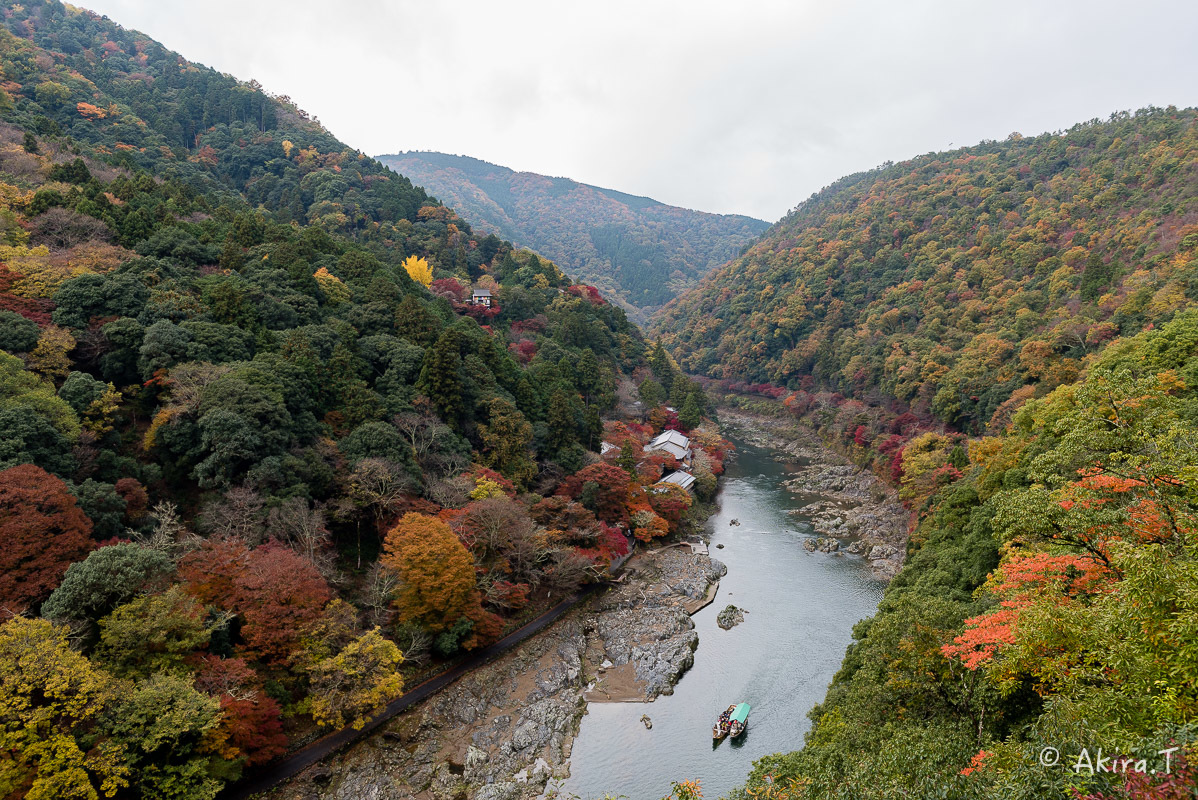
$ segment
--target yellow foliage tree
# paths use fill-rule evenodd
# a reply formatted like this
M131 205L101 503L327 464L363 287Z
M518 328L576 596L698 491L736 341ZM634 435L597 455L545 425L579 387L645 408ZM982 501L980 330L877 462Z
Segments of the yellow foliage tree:
M337 305L347 301L351 298L352 292L341 279L331 273L322 266L313 276L328 300L330 305Z
M501 485L495 481L479 477L476 481L476 486L469 494L470 499L475 500L480 500L492 498L504 499L508 496Z
M43 329L35 347L27 359L27 368L51 379L64 379L70 371L71 362L67 354L75 347L76 342L67 329L52 325Z
M54 384L40 377L26 369L21 359L0 350L0 410L18 406L28 406L51 423L61 434L74 441L80 434L80 423L70 405L57 395Z
M14 617L0 627L0 754L0 794L35 800L97 797L96 784L104 797L110 797L127 784L128 771L122 746L108 739L97 744L83 744L90 729L111 699L113 680L68 645L68 630L46 620Z
M0 205L6 208L13 208L22 209L31 202L35 193L33 190L23 189L15 185L0 181Z
M36 298L50 298L66 280L88 273L107 273L135 255L122 247L94 241L78 244L66 250L53 253L44 245L31 248L21 245L10 245L0 246L0 262L5 263L10 270L23 276L12 288L12 293L21 297Z
M114 417L119 406L122 395L110 381L101 395L90 403L88 407L83 413L81 423L84 428L99 436L111 431L114 426Z
M395 644L382 636L376 627L352 641L333 656L317 662L308 668L311 690L311 712L315 721L322 726L339 728L348 725L360 730L370 718L403 692L403 680L397 669L404 659Z
M0 262L4 263L10 271L24 276L13 285L12 293L18 296L33 298L50 297L64 278L50 277L50 251L45 245L32 248L22 246L1 246L0 251Z
M936 432L927 432L911 440L903 450L900 497L917 505L936 489L934 472L947 463L952 445L952 440Z
M121 264L135 257L134 253L121 247L103 242L91 241L74 246L67 251L67 273L70 278L87 272L104 273L110 272Z
M431 268L426 259L412 255L407 258L403 263L403 267L412 279L423 286L427 287L433 282L433 274Z

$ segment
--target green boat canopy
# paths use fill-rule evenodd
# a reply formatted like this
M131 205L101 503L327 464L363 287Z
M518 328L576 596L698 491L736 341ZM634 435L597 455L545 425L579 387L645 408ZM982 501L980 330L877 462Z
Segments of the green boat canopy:
M750 705L746 703L739 703L736 707L732 714L730 720L737 721L743 724L746 721L750 711Z

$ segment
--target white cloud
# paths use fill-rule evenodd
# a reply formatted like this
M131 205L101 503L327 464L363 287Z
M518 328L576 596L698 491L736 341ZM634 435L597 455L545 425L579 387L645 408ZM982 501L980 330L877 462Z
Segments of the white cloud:
M1198 23L1198 3L1150 0L1132 5L1104 0L1031 0L982 4L959 0L887 0L715 2L708 0L613 0L603 3L350 0L335 3L294 0L83 0L91 8L152 36L192 59L290 96L344 141L371 154L422 148L475 156L515 168L568 177L703 210L746 213L772 220L835 178L888 161L1019 131L1031 134L1142 105L1198 105L1198 53L1189 40Z

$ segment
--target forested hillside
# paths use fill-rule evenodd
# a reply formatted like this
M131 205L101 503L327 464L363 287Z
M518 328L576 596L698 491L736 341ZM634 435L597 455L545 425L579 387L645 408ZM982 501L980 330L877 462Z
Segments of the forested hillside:
M345 146L285 99L197 64L88 11L38 1L2 4L0 120L0 797L211 798L248 765L265 763L321 729L360 724L403 690L404 681L484 644L584 583L600 579L635 537L646 540L686 528L691 497L681 490L648 490L674 462L640 448L662 426L690 429L702 423L705 395L661 356L650 365L639 331L592 287L573 283L555 264L491 235L484 237L405 178ZM646 382L683 408L677 416L659 407L647 422L605 420L632 380ZM707 496L713 493L723 444L697 430L696 478ZM596 452L605 435L619 447L605 462Z
M570 273L596 285L608 297L617 298L638 322L647 322L653 312L716 267L734 257L769 225L750 217L704 213L670 206L652 200L565 179L515 171L473 158L428 152L407 152L378 158L459 211L473 225L549 257Z
M861 622L825 700L809 713L813 723L802 750L760 759L741 798L878 798L923 797L1101 800L1181 800L1198 791L1194 746L1198 713L1198 605L1198 311L1186 310L1160 326L1112 343L1085 364L1082 378L1024 403L1001 434L971 440L958 434L928 431L829 394L807 407L789 397L788 409L847 447L847 452L902 482L902 496L917 514L904 567L888 587L875 617Z
M906 565L888 587L876 617L862 622L801 750L759 760L743 796L823 798L1178 798L1195 796L1193 745L1198 718L1198 355L1198 143L1193 110L1155 109L1078 126L1065 134L1010 140L922 158L844 180L804 203L751 250L666 311L666 338L684 365L717 376L727 402L804 421L858 463L893 482L913 515Z
M659 326L667 346L686 370L734 381L837 391L860 399L887 398L966 431L981 432L1009 399L1075 380L1085 357L1113 338L1159 323L1198 298L1198 281L1189 266L1198 231L1198 131L1193 110L1153 109L1078 125L1063 134L1020 137L922 157L844 179L803 202L745 254L719 270L663 312Z

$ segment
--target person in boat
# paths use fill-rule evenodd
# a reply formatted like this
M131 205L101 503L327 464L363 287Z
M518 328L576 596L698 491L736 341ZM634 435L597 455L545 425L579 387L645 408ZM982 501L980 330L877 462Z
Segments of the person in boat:
M728 731L731 723L731 716L736 706L730 706L719 716L718 724L721 731L726 732Z

